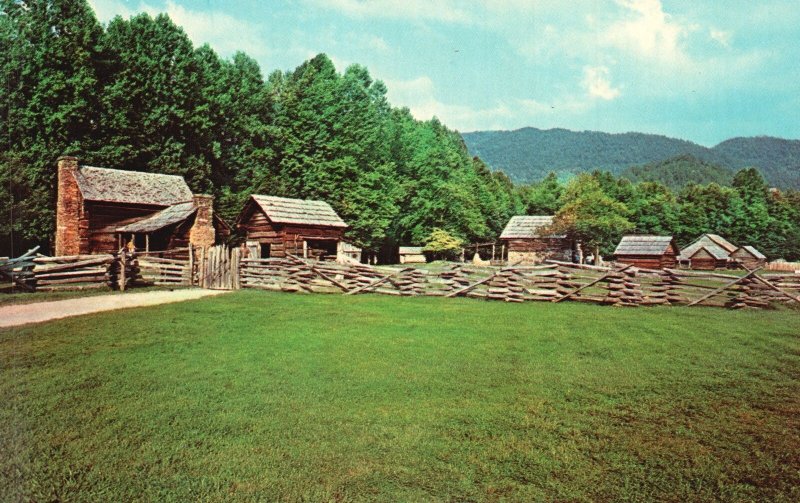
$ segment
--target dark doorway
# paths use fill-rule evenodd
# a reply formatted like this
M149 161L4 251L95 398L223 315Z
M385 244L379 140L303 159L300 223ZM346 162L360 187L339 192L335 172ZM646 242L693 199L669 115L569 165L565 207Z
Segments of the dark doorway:
M260 246L260 255L261 259L270 258L271 248L270 244L268 243L261 243Z
M335 259L337 255L337 245L338 241L333 239L329 240L323 239L310 239L306 241L306 253L308 258L319 259Z

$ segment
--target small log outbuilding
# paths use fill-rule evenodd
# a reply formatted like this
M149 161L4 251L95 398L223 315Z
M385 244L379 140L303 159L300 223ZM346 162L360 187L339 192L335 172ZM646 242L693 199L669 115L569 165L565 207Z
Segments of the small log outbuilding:
M210 246L230 235L230 228L213 211L213 196L194 195L182 177L177 176L86 166L80 166L77 158L64 156L58 159L58 193L57 198L55 256L86 254L112 253L131 240L138 250L157 251L186 247L190 244L198 246Z
M678 258L680 265L695 268L691 257L696 254L701 247L706 247L715 260L714 268L726 268L731 254L738 248L720 235L708 233L700 236L693 242L681 250ZM708 269L706 262L708 258L705 254L701 253L700 262L697 262L701 268Z
M399 260L400 264L422 263L426 263L427 260L422 247L402 247L402 245L399 249Z
M617 262L633 265L640 268L655 269L671 268L676 266L679 250L672 236L635 235L623 236L614 253Z
M706 243L695 250L689 257L690 268L700 270L712 270L727 266L729 255L726 250L714 244Z
M731 260L740 263L749 269L754 269L762 267L766 264L766 256L764 255L758 250L752 246L747 245L737 248L730 256Z
M513 216L501 234L500 239L506 246L508 252L507 259L509 263L537 264L549 259L571 261L573 252L573 243L564 235L556 235L548 233L548 229L553 223L554 216Z
M317 259L336 259L343 233L348 226L336 213L327 202L321 201L294 199L262 195L252 195L245 205L237 221L237 229L246 236L249 248L258 244L260 258L284 257L288 254Z

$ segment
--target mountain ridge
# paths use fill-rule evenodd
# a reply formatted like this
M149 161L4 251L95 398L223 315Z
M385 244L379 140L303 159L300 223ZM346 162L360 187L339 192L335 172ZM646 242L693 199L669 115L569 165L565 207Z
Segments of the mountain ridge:
M564 178L579 172L598 169L620 174L624 169L657 163L688 154L701 161L734 170L751 166L757 167L771 185L783 188L800 188L800 141L769 136L736 137L725 140L711 148L686 140L655 134L637 132L611 133L596 131L574 131L563 128L540 129L531 126L512 130L475 131L461 134L471 155L481 157L492 169L505 171L514 182L527 183L541 179L552 170Z

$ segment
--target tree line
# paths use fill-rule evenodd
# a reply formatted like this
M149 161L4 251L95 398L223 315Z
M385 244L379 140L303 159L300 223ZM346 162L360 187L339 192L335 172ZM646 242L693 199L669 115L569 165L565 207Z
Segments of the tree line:
M340 73L323 53L288 71L272 71L265 79L259 65L243 52L223 60L207 45L195 47L184 31L163 14L153 17L145 13L101 25L85 0L0 0L0 112L5 122L0 137L0 255L10 255L36 243L48 251L54 233L56 172L55 159L62 154L77 155L84 164L182 175L194 192L214 194L219 215L233 223L246 198L253 193L327 200L349 225L347 239L373 253L388 255L398 245L423 245L437 229L469 243L495 240L512 214L553 214L601 207L615 214L592 216L628 222L605 233L601 246L606 250L622 228L645 232L670 232L684 240L703 232L718 232L733 239L764 235L765 252L792 259L798 250L798 193L752 193L740 187L692 186L675 193L657 183L633 184L604 173L582 175L562 185L553 175L533 185L514 185L503 172L492 172L480 159L471 157L460 135L437 120L417 121L407 108L393 107L386 98L387 88L361 65L353 65Z

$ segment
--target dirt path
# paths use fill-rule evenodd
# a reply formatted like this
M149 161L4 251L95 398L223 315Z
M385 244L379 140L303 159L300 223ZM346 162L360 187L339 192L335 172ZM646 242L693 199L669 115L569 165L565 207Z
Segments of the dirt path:
M0 327L10 327L32 323L36 323L68 317L113 310L126 308L150 306L196 299L226 293L227 291L195 289L185 289L183 290L146 292L96 296L81 298L0 307Z

